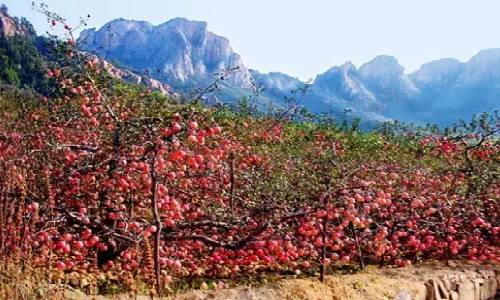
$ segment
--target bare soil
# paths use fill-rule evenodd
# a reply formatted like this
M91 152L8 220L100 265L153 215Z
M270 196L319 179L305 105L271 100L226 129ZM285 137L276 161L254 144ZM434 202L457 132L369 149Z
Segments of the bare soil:
M432 279L454 276L476 277L479 272L494 272L497 282L500 281L500 266L488 266L462 262L451 262L451 266L446 266L440 262L433 262L404 268L385 268L381 269L371 266L362 271L347 275L331 275L326 277L324 284L315 278L299 279L285 278L275 282L256 287L242 286L220 290L195 290L162 299L183 300L224 300L228 299L235 300L276 300L280 299L297 300L355 300L381 300L396 299L400 300L413 299L425 300L427 288L425 283ZM79 299L115 300L136 299L141 300L152 299L148 296L129 296L125 295L109 296L86 296L77 292L73 293L66 293L64 299Z

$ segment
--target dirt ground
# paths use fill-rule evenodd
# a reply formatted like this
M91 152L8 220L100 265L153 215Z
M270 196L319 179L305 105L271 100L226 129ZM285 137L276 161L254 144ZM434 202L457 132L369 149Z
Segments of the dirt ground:
M425 283L432 279L455 276L477 277L477 274L487 272L496 276L496 280L500 281L500 266L481 266L469 263L460 263L452 262L451 267L446 267L443 263L435 262L403 268L387 268L381 269L374 267L369 267L362 272L346 275L333 275L327 276L323 284L314 278L302 279L284 279L257 287L247 287L243 286L229 289L204 291L196 290L162 299L183 300L275 300L281 299L296 300L384 300L388 299L405 300L411 299L426 300L426 294L427 288ZM151 298L147 296L136 296L132 297L124 295L114 296L87 296L76 293L66 295L66 299L122 300L129 299L145 300Z

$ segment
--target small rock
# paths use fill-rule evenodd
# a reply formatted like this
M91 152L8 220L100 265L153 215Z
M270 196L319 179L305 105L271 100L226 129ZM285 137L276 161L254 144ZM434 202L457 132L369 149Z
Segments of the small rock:
M489 277L491 278L486 279L483 288L483 298L486 299L493 299L496 295L498 287L498 284L495 278L493 277Z
M451 281L448 277L449 276L445 276L441 281L444 286L447 290L452 290L452 286Z
M459 265L454 261L448 261L449 268L450 267L456 267Z
M464 300L475 300L474 284L469 280L464 280L459 284L458 289L459 299Z
M473 282L474 290L474 300L483 300L481 293L482 282L485 280L478 280L476 279L471 282Z
M412 300L412 298L409 292L405 290L402 290L395 296L394 300Z

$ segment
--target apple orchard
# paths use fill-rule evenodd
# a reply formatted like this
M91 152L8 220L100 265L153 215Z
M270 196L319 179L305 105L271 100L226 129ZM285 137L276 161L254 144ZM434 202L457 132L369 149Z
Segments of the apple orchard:
M99 279L122 278L124 287L133 291L139 281L159 291L179 282L196 278L232 279L242 275L320 273L321 278L339 266L405 266L427 260L467 259L485 263L497 263L500 259L500 202L498 118L485 116L476 118L462 133L414 132L364 132L340 129L334 125L265 116L258 117L223 109L207 108L194 104L182 104L140 87L127 85L109 78L97 60L77 53L71 41L62 45L65 61L46 73L59 87L55 96L39 99L3 100L0 122L0 257L3 265L14 264L23 268L47 270L51 279L64 281L71 276L89 276L100 274Z

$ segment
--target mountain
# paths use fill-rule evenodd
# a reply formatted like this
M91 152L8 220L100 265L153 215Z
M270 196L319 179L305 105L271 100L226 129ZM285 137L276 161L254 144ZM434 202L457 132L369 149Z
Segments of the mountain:
M175 94L171 91L171 87L167 84L160 81L149 76L144 75L135 73L127 69L117 67L111 63L97 56L93 56L93 58L111 77L119 79L125 82L130 83L141 85L148 87L149 89L157 91L164 95L168 95L175 96Z
M349 62L341 66L333 67L316 77L302 103L305 108L316 113L330 113L337 117L345 116L347 110L354 116L359 116L369 123L398 119L404 121L421 123L428 122L449 125L461 118L469 118L472 114L500 109L500 49L489 49L480 52L466 63L453 59L443 59L427 63L413 73L407 74L395 57L384 55L379 56L357 68ZM234 52L227 39L208 31L207 23L177 18L156 26L147 22L119 19L111 21L98 30L94 28L83 31L78 41L83 50L92 52L118 65L138 73L145 72L156 79L171 86L174 91L184 92L203 87L215 80L214 74L230 68L239 67L237 71L225 77L225 89L214 102L232 102L250 93L255 86L262 88L261 99L282 106L285 98L291 91L304 87L304 82L292 76L277 72L265 74L247 67L240 56Z
M360 76L370 90L377 94L378 98L382 98L387 101L395 100L396 101L410 98L416 94L418 94L418 90L414 84L404 72L404 68L399 63L396 58L391 56L381 55L369 62L362 65L359 70Z
M25 88L31 88L42 94L49 94L55 88L51 82L46 78L46 72L48 65L55 62L52 61L50 43L47 38L37 36L36 32L30 22L24 18L19 19L8 14L8 8L4 5L0 5L0 84L7 84ZM118 67L99 57L95 56L91 57L98 62L111 76L129 83L140 84L164 94L175 96L171 91L170 86L145 74L139 74L127 69Z
M464 71L465 64L453 58L447 58L423 64L420 69L409 75L410 80L413 82L418 89L443 88L454 84L458 77Z
M341 119L355 117L360 117L364 120L369 122L382 121L387 121L388 119L379 114L382 107L377 101L376 97L366 86L362 80L358 70L350 61L340 66L331 68L324 73L317 76L314 81L306 98L305 107L312 112L317 113L327 113L336 118ZM349 115L346 115L347 111Z
M285 100L285 97L290 96L291 92L300 88L304 87L305 83L296 78L286 74L278 72L272 72L265 74L261 73L256 70L251 69L250 74L255 88L259 88L261 91L263 96L273 103L280 103Z
M487 49L481 51L467 62L463 71L457 79L457 84L464 85L485 85L483 84L500 86L500 49Z
M209 31L206 22L192 21L182 18L177 18L156 26L146 22L121 19L113 20L99 29L87 29L81 32L78 42L81 51L95 56L111 76L133 83L141 84L169 95L189 95L191 91L206 87L223 74L224 80L218 83L221 92L201 98L208 104L233 103L244 97L252 100L257 107L265 107L269 104L284 106L293 92L307 85L297 78L280 72L263 73L247 67L241 57L232 48L228 39ZM500 109L500 49L485 49L465 63L452 58L443 59L423 64L419 70L408 74L394 57L386 55L378 56L358 68L350 62L332 67L317 76L309 86L307 95L299 97L300 104L312 113L327 113L337 118L361 117L365 124L372 126L377 122L396 120L420 123L433 123L443 126L450 125L460 118L469 119L473 114ZM46 65L50 62L47 56L43 37L38 37L31 24L24 18L18 19L9 15L6 6L0 6L0 83L31 88L45 93L53 89L45 76ZM257 88L260 92L258 97L252 94Z
M22 88L29 88L45 94L51 90L52 86L46 77L47 61L40 52L38 46L44 43L37 37L32 25L25 19L18 19L9 15L6 5L0 5L0 85L5 84Z
M0 5L0 35L5 37L24 36L28 36L30 33L28 28L22 25L22 23L17 20L9 15L7 7L4 5Z
M409 76L421 89L420 93L414 97L408 107L419 113L411 117L412 121L429 122L435 122L442 125L450 124L460 118L467 119L474 113L489 112L500 109L500 49L489 49L481 51L464 64L454 59L445 59L425 64L417 71Z
M334 67L317 77L312 87L313 97L316 103L324 103L348 108L368 122L396 119L408 122L425 123L433 123L443 126L451 125L459 119L468 119L473 115L484 111L489 112L500 109L500 49L488 49L480 52L464 64L456 59L443 59L423 64L420 69L407 75L403 68L393 56L379 56L369 62L364 64L358 69L350 63L340 67ZM329 105L323 105L320 109L324 110Z
M177 18L157 26L153 26L149 23L122 19L111 21L98 30L92 29L84 30L81 34L79 40L82 50L93 52L111 61L136 71L145 71L181 90L195 86L205 84L213 79L214 74L224 70L239 67L238 71L229 75L226 81L229 85L241 88L251 87L250 72L243 63L240 56L233 51L227 39L207 31L207 24L203 22L194 22L181 18Z
M297 78L283 73L277 72L272 72L264 74L252 69L250 73L256 84L260 84L262 88L274 93L279 94L283 93L287 93L302 86L304 83Z

